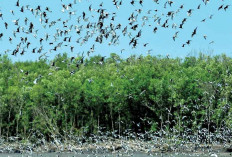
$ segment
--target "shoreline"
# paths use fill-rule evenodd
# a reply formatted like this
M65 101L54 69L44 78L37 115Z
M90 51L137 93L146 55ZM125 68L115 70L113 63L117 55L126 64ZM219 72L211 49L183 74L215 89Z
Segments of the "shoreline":
M111 139L111 140L91 142L80 143L78 144L73 141L66 141L63 143L56 143L52 142L41 145L32 144L31 142L25 143L16 142L10 143L4 143L0 144L0 154L32 154L37 153L35 154L48 153L65 153L86 154L123 154L140 153L149 155L156 154L171 154L175 153L182 154L196 154L215 153L219 154L232 155L232 145L228 143L229 144L201 144L197 145L193 143L181 144L169 143L171 144L163 143L159 143L152 141L134 140Z

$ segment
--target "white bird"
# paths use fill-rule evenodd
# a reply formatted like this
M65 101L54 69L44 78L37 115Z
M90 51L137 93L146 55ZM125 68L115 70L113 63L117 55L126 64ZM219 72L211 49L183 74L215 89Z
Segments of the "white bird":
M35 84L37 84L37 78L32 82Z
M214 153L209 156L213 157L218 157L218 155Z

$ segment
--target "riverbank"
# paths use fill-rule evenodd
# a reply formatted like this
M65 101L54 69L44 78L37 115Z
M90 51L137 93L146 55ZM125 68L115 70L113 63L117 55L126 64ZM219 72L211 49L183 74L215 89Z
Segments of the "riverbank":
M120 156L127 157L131 156L136 157L152 157L149 155L141 153L125 154L84 154L66 153L47 153L37 154L33 153L35 154L0 154L0 157L20 157L24 156L29 157L36 157L40 156L47 157L58 157L56 156L63 157L113 157ZM195 154L197 153L187 154L170 153L168 154L156 154L152 155L153 156L162 157L190 157L188 156L195 157L208 157L213 154L208 153L206 154ZM226 154L217 154L218 157L229 157L232 155Z
M93 154L91 155L98 154L103 154L120 155L122 156L140 153L146 155L153 155L153 156L161 154L165 155L166 154L173 154L186 155L190 154L195 155L209 154L214 153L221 154L224 156L228 156L232 155L232 148L230 144L204 144L184 143L186 144L181 143L177 144L178 143L166 143L163 141L158 141L130 140L118 139L98 140L95 139L94 142L83 142L83 143L75 141L76 140L65 141L62 143L58 141L50 142L44 142L44 144L35 144L28 142L21 142L7 143L7 142L0 144L0 155L7 154L38 154L45 153L72 154Z

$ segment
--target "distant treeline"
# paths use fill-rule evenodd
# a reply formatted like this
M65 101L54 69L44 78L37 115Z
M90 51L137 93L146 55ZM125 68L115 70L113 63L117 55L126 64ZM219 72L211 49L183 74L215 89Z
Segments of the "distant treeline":
M55 57L53 61L49 61L41 59L40 61L13 62L6 56L0 57L0 136L5 137L15 136L24 137L30 137L33 131L39 132L47 136L75 134L80 135L89 135L93 133L98 133L99 129L102 131L110 131L119 134L124 134L126 129L130 129L135 132L156 131L162 130L175 133L180 134L188 129L194 134L197 130L204 128L209 131L213 132L220 131L223 127L232 128L232 58L225 55L215 56L209 56L201 54L197 57L185 57L184 59L155 56L132 56L126 59L122 59L118 55L114 54L107 58L96 56L86 59L81 57L73 58L69 58L66 53Z

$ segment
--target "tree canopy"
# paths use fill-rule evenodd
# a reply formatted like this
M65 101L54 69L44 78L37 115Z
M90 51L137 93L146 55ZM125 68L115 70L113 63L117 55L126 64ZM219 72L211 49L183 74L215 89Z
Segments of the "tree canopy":
M186 128L191 128L193 134L198 128L206 128L212 132L219 130L223 127L232 128L232 104L232 77L231 73L232 69L232 58L225 55L215 56L209 56L201 54L197 57L187 57L183 59L152 56L132 56L126 59L119 58L121 57L113 53L109 58L102 58L102 56L96 56L86 59L79 57L72 59L63 54L58 56L50 62L45 60L21 62L13 62L6 56L0 57L0 136L19 136L25 138L29 136L32 131L39 131L47 136L60 134L65 135L70 132L80 135L88 135L92 133L96 133L101 128L106 131L114 131L119 134L123 134L127 128L137 132L164 130L171 132L181 133Z

